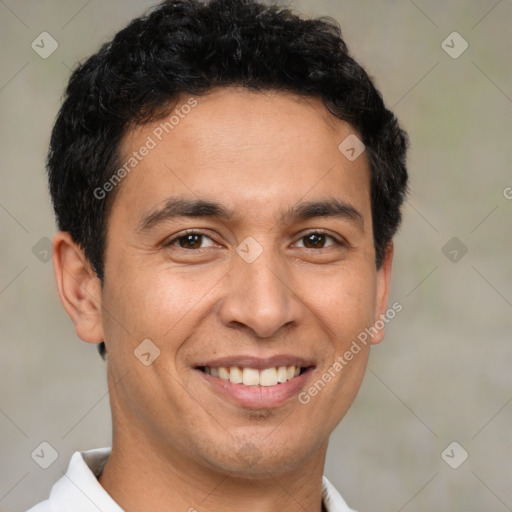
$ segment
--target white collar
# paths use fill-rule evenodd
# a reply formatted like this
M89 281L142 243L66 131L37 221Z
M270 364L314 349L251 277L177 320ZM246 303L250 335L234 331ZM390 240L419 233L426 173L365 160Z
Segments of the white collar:
M110 454L111 448L101 448L82 452L75 452L72 457L66 473L53 486L50 495L49 500L35 507L27 512L43 512L50 510L57 512L67 512L71 509L75 512L124 512L99 483L97 479L101 472ZM328 479L324 475L322 485L322 497L328 512L354 512L346 503Z

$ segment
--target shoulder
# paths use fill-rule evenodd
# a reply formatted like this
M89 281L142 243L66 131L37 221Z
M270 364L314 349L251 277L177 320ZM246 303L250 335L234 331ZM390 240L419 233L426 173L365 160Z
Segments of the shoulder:
M27 512L58 512L72 510L83 512L96 512L100 510L107 512L122 512L121 508L117 505L99 483L97 479L103 468L110 454L110 448L101 448L82 452L75 452L72 456L66 472L53 486L48 500L42 502L29 509Z
M47 500L45 501L40 503L29 509L27 512L53 512L53 509L50 502Z
M357 512L350 508L337 490L331 482L323 475L322 484L322 493L323 501L325 505L327 512Z

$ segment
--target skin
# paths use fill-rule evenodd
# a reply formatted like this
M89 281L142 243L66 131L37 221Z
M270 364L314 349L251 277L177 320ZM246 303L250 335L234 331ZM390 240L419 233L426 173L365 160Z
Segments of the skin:
M54 240L54 264L60 298L81 339L92 344L105 340L108 353L107 371L113 419L113 448L99 481L126 512L163 510L234 511L243 508L264 512L321 511L321 480L329 436L352 404L362 381L369 353L368 344L306 405L293 396L277 407L242 407L218 394L195 366L202 360L242 354L264 358L279 354L293 354L314 362L303 389L317 381L350 346L360 332L372 325L387 309L393 247L390 242L382 267L376 269L371 214L369 165L365 154L350 162L337 147L355 129L328 113L320 100L281 93L222 88L197 98L198 105L122 181L109 216L103 287L92 271L83 253L67 234L59 231ZM169 218L141 231L141 219L159 209L170 197L213 200L234 211L231 220L202 217ZM351 205L361 216L361 222L347 217L287 218L285 212L299 202L336 199ZM129 130L123 141L121 151L125 156L141 147L161 121ZM147 338L160 349L159 357L146 367L134 355L135 348ZM248 264L235 250L250 235L264 250L254 262ZM181 236L186 229L198 230L207 237L198 237L192 249ZM304 235L324 229L328 234L316 246ZM384 335L383 329L370 342L379 343ZM190 100L184 96L176 107Z

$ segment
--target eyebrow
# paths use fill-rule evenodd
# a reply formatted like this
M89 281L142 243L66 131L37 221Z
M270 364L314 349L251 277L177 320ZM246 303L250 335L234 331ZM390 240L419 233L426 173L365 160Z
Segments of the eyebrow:
M174 198L169 198L161 208L150 212L141 219L138 226L138 231L146 231L163 222L180 217L207 217L225 221L230 220L233 216L233 211L213 201L198 199Z
M347 202L336 199L327 199L329 200L318 201L302 202L290 208L284 218L294 220L306 220L321 217L335 218L348 220L356 224L364 233L364 217L358 210Z
M158 209L150 212L142 217L138 225L138 231L145 232L163 222L182 217L206 217L226 222L234 218L234 211L214 201L200 199L170 198ZM358 226L360 230L364 232L364 217L357 209L348 203L337 199L328 199L315 201L301 202L289 208L281 219L286 221L301 220L306 220L323 217L343 219L350 221Z

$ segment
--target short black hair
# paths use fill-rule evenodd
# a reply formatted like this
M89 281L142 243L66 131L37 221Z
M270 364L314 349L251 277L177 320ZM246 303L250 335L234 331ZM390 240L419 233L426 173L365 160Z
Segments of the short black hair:
M377 269L381 265L386 248L401 222L401 207L407 191L407 174L405 160L408 139L392 112L386 109L381 96L365 71L349 54L338 24L330 18L303 18L287 8L248 0L168 0L133 21L72 73L61 108L53 129L47 163L50 190L59 228L67 232L81 246L93 269L102 281L104 277L104 253L108 215L118 187L101 199L95 191L110 179L120 164L119 145L126 132L132 127L162 118L170 111L172 102L181 94L201 95L216 87L239 86L254 90L274 90L321 98L329 112L353 125L360 135L370 162L372 214Z

